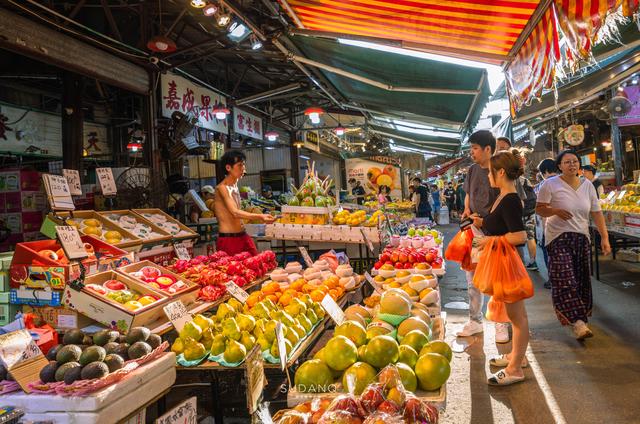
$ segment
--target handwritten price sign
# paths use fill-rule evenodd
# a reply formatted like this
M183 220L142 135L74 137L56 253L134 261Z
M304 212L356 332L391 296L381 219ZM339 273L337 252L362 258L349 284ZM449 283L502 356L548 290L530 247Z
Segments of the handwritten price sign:
M111 168L96 168L96 173L99 185L100 185L103 196L112 196L117 194L117 189L112 170Z
M300 252L302 257L308 267L311 267L313 264L313 262L307 250L304 246L299 246L298 248Z
M72 199L69 186L65 177L57 175L47 174L43 174L43 181L45 189L50 205L53 210L74 210L75 206Z
M187 260L187 261L191 259L187 248L184 243L178 243L174 244L174 249L177 257L181 260Z
M78 195L78 196L82 195L81 183L80 178L79 172L77 170L63 169L63 176L67 181L70 191L71 195Z
M248 298L249 294L232 281L230 281L225 283L225 285L229 294L239 301L244 304Z
M321 302L321 305L337 325L342 324L345 320L345 315L340 307L333 299L330 295L326 295Z
M80 236L76 227L72 226L56 226L56 233L64 251L68 259L85 259L88 255Z
M173 325L178 332L182 330L182 329L186 323L192 320L192 317L182 302L178 300L167 305L163 309L166 315Z

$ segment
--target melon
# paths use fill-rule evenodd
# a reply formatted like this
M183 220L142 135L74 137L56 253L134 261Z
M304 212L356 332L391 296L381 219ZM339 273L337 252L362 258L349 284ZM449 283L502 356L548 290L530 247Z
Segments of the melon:
M380 313L399 315L409 315L411 308L411 301L406 293L400 290L394 289L390 289L382 295L380 302ZM397 292L403 293L401 295Z
M419 330L425 334L429 334L430 330L429 326L421 319L417 317L410 317L403 321L398 327L398 338L400 339L404 337L408 333L413 330Z

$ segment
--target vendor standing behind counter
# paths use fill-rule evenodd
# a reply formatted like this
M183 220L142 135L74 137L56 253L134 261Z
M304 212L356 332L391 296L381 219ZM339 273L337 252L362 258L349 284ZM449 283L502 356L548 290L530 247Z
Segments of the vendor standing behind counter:
M216 188L215 193L214 213L218 221L219 230L217 248L231 255L246 251L255 256L258 252L252 239L246 232L242 220L256 220L266 223L274 222L274 217L268 214L259 214L246 212L241 209L240 202L240 195L237 183L245 175L246 157L241 151L227 151L220 160L226 176Z

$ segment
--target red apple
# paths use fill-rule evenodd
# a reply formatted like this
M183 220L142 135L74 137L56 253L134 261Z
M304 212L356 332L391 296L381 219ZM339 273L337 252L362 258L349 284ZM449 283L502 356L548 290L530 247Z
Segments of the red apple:
M390 260L395 263L396 262L398 262L399 258L399 256L397 252L393 252L390 257Z
M158 277L161 275L161 271L158 269L150 266L146 266L139 270L146 281L153 281Z
M378 268L379 270L382 265L382 262L381 261L377 261L376 263L375 261L374 267L377 271Z
M106 288L113 291L126 290L129 288L123 283L117 280L108 280L102 285Z
M431 254L433 253L429 253L425 255L425 261L430 264L432 264L435 259L435 255Z
M393 415L397 414L400 412L400 408L394 401L390 400L386 400L380 404L377 409L377 411L387 413Z
M406 253L402 252L398 255L398 261L404 263L408 261L408 255Z
M413 264L409 262L406 262L404 265L404 269L411 269L413 268Z
M395 268L398 269L404 269L404 264L400 262L396 262L395 264Z
M381 262L385 262L390 260L390 254L388 252L384 252L384 253L380 255L380 260Z
M413 253L412 252L409 256L409 262L414 263L418 262L419 260L417 254Z

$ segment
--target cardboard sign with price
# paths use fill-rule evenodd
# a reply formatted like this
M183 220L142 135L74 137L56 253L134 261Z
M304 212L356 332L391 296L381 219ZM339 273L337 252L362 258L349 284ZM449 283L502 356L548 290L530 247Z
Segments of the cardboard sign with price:
M321 302L321 305L337 325L341 325L345 320L345 315L340 307L331 296L327 294Z
M48 361L27 330L20 330L0 335L0 362L5 368L10 371L12 376L15 380L26 393L31 393L28 384L39 380L39 374L41 369L47 365Z
M192 320L192 317L182 302L178 300L167 305L163 309L166 315L173 325L176 330L180 332L186 323Z
M63 176L67 181L70 191L71 195L81 196L82 194L81 184L79 172L77 170L63 169Z
M87 252L81 239L77 228L73 226L56 226L56 233L67 258L71 260L78 259L83 259L88 256Z
M233 297L239 301L244 304L248 298L249 294L232 281L229 281L225 283L225 285L228 293Z
M302 257L308 267L311 267L313 264L313 262L307 250L304 246L299 246L298 248L300 252Z
M47 174L42 174L43 182L49 203L52 210L75 210L75 205L74 205L69 186L65 177L57 175Z
M261 399L263 390L267 383L264 372L264 361L260 350L260 346L256 344L251 351L247 354L245 362L246 365L245 369L247 385L247 402L249 413L252 414L258 410L258 406Z
M156 420L155 424L197 424L197 398L194 396L182 402L160 417Z
M175 244L174 245L174 250L178 259L183 260L187 260L187 261L191 259L190 255L186 246L184 243L177 243Z
M96 173L99 185L104 196L113 196L117 194L117 189L113 173L111 168L96 168Z
M278 344L279 356L281 368L284 372L287 364L287 357L286 346L282 323L279 320L276 325L276 343Z
M365 277L367 281L373 288L376 293L381 294L382 294L382 291L380 287L377 283L368 272L365 272Z

